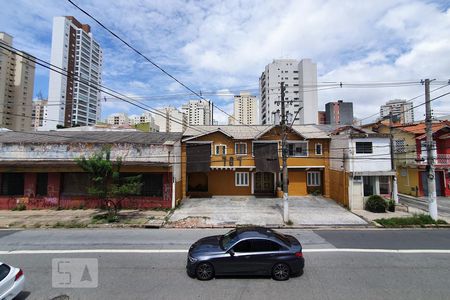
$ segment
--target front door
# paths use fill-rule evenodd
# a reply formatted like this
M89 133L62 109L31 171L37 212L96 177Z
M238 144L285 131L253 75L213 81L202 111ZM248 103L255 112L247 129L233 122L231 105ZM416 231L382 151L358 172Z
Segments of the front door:
M254 191L255 194L273 194L274 192L274 177L273 173L267 172L256 172L254 176L254 182L255 186Z
M435 171L435 176L436 192L436 196L444 196L444 188L443 190L444 182L444 176L443 172L439 171ZM424 194L424 196L428 196L428 173L426 172L421 172L421 181Z

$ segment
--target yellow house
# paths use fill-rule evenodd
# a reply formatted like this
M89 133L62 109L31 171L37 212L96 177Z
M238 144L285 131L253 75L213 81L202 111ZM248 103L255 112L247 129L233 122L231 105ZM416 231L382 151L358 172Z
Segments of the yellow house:
M183 196L206 197L221 195L246 196L250 195L261 196L274 196L281 185L282 180L280 172L282 164L281 155L281 126L231 125L218 126L196 126L188 128L182 138L182 184ZM288 172L289 194L295 196L306 195L310 193L319 193L329 197L329 165L328 160L329 148L328 125L294 125L288 135Z

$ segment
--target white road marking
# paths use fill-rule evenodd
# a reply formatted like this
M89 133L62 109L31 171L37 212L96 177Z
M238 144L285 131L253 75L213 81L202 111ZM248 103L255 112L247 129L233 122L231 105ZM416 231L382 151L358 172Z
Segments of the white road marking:
M0 255L11 255L34 254L74 254L97 253L138 254L161 254L184 253L189 251L185 249L67 249L65 250L20 250L0 251ZM346 248L326 248L322 249L303 249L303 253L330 253L337 252L360 253L383 253L406 254L450 254L450 249L368 249Z

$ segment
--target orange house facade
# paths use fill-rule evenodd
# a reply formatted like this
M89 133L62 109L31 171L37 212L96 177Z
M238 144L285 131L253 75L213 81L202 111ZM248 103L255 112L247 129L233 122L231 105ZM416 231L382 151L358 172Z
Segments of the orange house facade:
M281 188L282 179L281 172L282 163L281 140L281 126L246 126L242 125L220 126L198 126L189 128L183 135L182 144L182 184L183 196L198 197L227 196L249 196L274 197ZM329 146L328 125L295 125L288 133L288 191L290 196L301 196L313 193L329 196Z

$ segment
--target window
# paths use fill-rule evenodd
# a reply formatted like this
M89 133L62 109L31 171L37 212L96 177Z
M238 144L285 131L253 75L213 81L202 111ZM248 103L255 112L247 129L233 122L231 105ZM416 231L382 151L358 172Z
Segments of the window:
M356 142L356 153L358 154L369 153L373 153L372 144L372 142Z
M8 265L2 264L0 266L0 281L4 279L8 275L10 271L10 267Z
M91 182L90 177L88 173L63 173L63 177L62 192L63 195L88 195L88 187L91 186Z
M163 175L161 174L142 174L142 182L141 195L143 196L158 197L162 197L163 195Z
M235 175L235 186L249 186L249 173L247 172L236 172Z
M247 144L245 143L235 143L235 154L238 155L246 155L247 153Z
M315 154L318 155L322 155L322 144L318 143L316 144L315 145Z
M395 153L405 153L405 140L395 140L395 145L394 143L395 149Z
M307 172L307 186L320 186L321 184L321 175L320 171L310 171L312 172Z
M238 253L247 252L252 252L251 241L249 240L245 240L240 242L233 247L233 251Z
M289 143L288 146L288 154L289 156L298 157L304 157L308 156L308 152L307 149L308 143L306 142L298 142L294 143Z
M1 195L23 195L24 193L24 174L22 173L4 173L2 174L1 175Z
M36 193L36 195L41 196L46 196L47 194L48 175L48 173L37 173Z
M380 194L384 194L385 195L390 194L390 177L386 176L380 176L379 179L379 184Z
M254 249L253 252L267 252L278 251L282 250L282 247L278 244L272 241L266 240L253 240L252 243L252 249Z
M218 144L220 145L215 145L215 155L226 155L226 145L224 145Z

